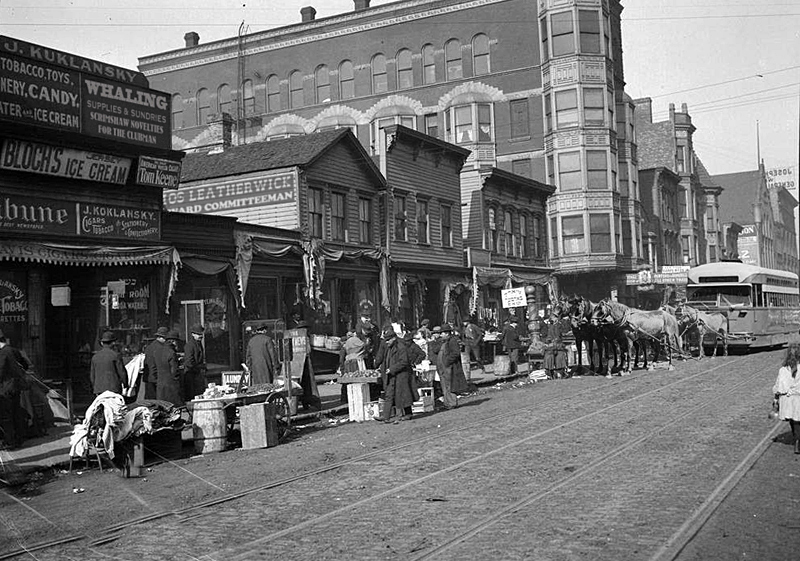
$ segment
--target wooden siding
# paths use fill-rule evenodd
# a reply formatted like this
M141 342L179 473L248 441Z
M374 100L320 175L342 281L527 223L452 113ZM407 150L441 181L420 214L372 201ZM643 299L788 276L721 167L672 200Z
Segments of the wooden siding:
M483 179L479 172L470 170L461 173L461 207L464 238L464 246L479 249L484 249L485 211L482 194Z
M180 250L199 253L235 257L235 245L233 231L235 222L233 219L223 218L207 215L164 212L162 216L162 241L174 245Z

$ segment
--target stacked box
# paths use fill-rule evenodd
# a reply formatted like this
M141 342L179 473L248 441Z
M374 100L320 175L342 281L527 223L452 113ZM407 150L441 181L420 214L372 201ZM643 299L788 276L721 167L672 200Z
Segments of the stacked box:
M413 413L418 413L433 412L434 408L434 392L432 387L417 388L421 399L412 403L412 409Z

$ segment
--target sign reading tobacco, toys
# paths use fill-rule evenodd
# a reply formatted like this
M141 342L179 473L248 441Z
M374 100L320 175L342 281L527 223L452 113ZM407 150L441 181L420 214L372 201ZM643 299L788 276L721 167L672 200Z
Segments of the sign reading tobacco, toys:
M145 77L138 73L0 35L0 120L11 121L34 126L74 132L125 143L171 150L171 98L169 94L149 89Z

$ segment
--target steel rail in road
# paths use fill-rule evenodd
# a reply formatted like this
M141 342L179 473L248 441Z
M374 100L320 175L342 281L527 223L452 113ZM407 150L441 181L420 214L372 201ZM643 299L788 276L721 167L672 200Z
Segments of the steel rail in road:
M557 396L548 400L537 402L535 406L520 408L507 412L481 418L472 423L364 454L295 476L273 481L232 494L202 502L181 509L167 510L147 515L103 528L94 537L77 534L26 547L0 555L0 560L10 559L23 555L31 555L35 552L87 540L90 546L96 547L113 542L119 537L118 532L133 526L171 516L187 520L203 514L197 512L225 503L320 475L350 465L356 464L375 457L408 448L416 448L427 442L485 426L488 421L500 420L528 414L532 409L541 409L543 405L560 404L563 397ZM260 545L310 526L316 525L327 519L412 486L507 450L614 409L631 403L644 397L690 381L731 364L727 362L701 371L618 402L596 411L583 415L476 456L363 499L242 545L246 547ZM596 387L571 393L571 400L586 394L596 395ZM621 385L627 380L636 379L623 377L613 385Z

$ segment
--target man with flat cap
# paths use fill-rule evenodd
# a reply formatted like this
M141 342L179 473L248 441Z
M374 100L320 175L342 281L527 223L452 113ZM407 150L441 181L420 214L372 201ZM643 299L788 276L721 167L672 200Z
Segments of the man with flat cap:
M90 379L95 396L99 395L106 391L110 391L121 395L123 390L128 387L127 373L120 354L113 347L117 337L110 331L105 331L100 338L101 349L92 356L90 370Z
M190 329L191 335L184 348L184 394L187 399L191 399L200 394L204 391L206 366L205 355L203 346L204 328L200 324L195 324Z
M247 346L245 363L251 374L251 384L272 384L277 373L278 367L278 356L272 339L268 333L268 323L264 322L255 326L255 333L249 341Z

